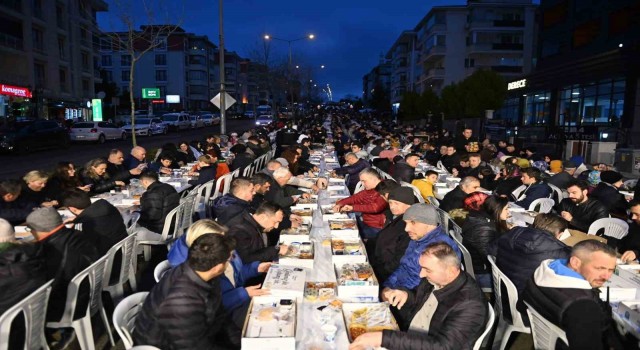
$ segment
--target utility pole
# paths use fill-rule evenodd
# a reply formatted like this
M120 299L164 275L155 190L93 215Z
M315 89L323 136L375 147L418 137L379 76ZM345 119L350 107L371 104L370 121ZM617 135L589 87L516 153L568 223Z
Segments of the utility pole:
M220 124L220 132L222 135L226 134L226 101L225 94L226 96L225 85L225 62L224 36L223 21L223 0L219 0L219 53L220 75L220 117L221 115Z

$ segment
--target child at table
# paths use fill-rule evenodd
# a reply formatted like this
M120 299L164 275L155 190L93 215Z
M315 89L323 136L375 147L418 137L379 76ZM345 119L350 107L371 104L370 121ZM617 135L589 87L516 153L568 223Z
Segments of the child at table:
M435 197L434 192L434 186L438 179L438 173L432 170L428 170L424 175L420 174L412 181L412 185L419 189L420 193L426 202L429 203L429 197Z

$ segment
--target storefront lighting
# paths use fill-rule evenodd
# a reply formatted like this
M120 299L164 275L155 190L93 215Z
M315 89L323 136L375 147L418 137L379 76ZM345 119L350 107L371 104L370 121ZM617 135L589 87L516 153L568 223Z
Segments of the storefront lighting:
M578 95L581 93L577 92L572 92L572 95Z
M603 133L605 132L601 133L602 140L603 139L607 139L609 135L607 134L609 133Z

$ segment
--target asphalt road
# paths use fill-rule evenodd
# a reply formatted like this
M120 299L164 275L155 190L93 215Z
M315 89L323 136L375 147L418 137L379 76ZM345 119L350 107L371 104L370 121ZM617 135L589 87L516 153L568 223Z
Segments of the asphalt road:
M99 157L106 157L111 149L116 148L122 149L126 156L132 147L132 140L128 140L108 141L104 144L90 143L74 143L67 149L54 149L34 152L27 155L0 154L0 179L20 178L30 170L42 170L51 171L59 161L72 161L78 168L90 160ZM216 134L220 132L219 125L181 132L170 132L166 135L155 135L151 137L137 137L137 144L148 149L159 148L163 144L169 142L177 143L182 141L201 140L208 134ZM254 120L227 120L227 133L236 132L241 133L255 126Z

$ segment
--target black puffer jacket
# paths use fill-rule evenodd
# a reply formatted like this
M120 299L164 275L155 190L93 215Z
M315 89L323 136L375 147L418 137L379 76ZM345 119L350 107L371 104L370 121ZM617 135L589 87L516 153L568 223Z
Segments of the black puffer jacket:
M371 264L379 281L380 285L385 281L387 277L393 273L400 264L400 259L403 257L411 239L405 231L406 224L401 214L387 224L377 235L375 247L375 253L371 259Z
M189 184L193 186L201 185L213 180L216 180L217 170L217 163L214 163L208 166L202 167L199 171L199 175L197 179L189 180Z
M502 178L502 177L495 181L496 187L495 185L494 193L498 195L503 195L511 197L513 191L522 185L521 176L515 176L517 177Z
M568 198L564 198L556 207L556 211L559 213L566 211L570 213L573 217L570 223L570 227L585 233L588 233L589 226L595 221L602 218L607 218L609 214L607 208L598 201L589 197L585 203L576 204Z
M490 218L489 215L482 211L470 211L466 219L462 228L462 235L463 239L462 243L469 251L472 258L474 273L479 274L484 274L491 273L491 268L487 258L487 248L489 244L498 237L495 221Z
M44 251L41 244L14 244L13 246L5 250L0 253L0 315L41 286L47 281L46 276L46 269L44 257Z
M461 350L473 348L474 343L484 330L487 314L487 302L481 290L477 285L472 277L461 271L459 276L450 284L439 290L433 291L433 286L423 279L415 291L408 291L409 297L401 311L408 313L406 326L410 325L411 320L424 305L431 293L435 294L438 304L430 323L428 332L420 332L410 331L406 332L383 330L382 347L395 350L434 349L452 349Z
M453 191L448 192L440 202L439 208L447 212L451 211L450 210L463 208L464 204L464 200L467 194L458 186L452 190Z
M106 254L111 247L122 240L127 237L126 227L120 213L117 208L105 200L100 199L89 206L79 215L75 218L74 223L82 225L82 236L96 247L100 255Z
M235 155L235 157L229 167L230 167L230 171L234 171L237 169L242 169L251 164L252 164L255 158L251 155L248 153L240 153Z
M32 212L34 208L39 207L39 203L30 202L25 198L20 196L15 200L10 202L6 202L3 198L0 198L0 218L4 219L8 221L13 225L21 225L26 221L26 217Z
M105 172L105 175L96 178L90 177L84 174L81 175L81 180L83 185L91 185L90 194L98 194L108 192L116 187L115 180L111 178Z
M227 223L229 230L226 235L230 236L236 240L236 251L244 263L247 264L255 261L268 262L275 261L278 257L278 250L274 247L265 245L262 235L263 229L256 221L250 213L246 211L231 220Z
M223 196L216 198L213 202L212 206L214 217L218 223L225 225L233 218L241 214L246 211L252 213L253 211L251 203L236 197L232 193L228 193Z
M596 187L588 196L597 200L607 208L612 216L626 220L627 216L627 208L628 204L623 194L618 191L618 189L611 185L603 182L600 182Z
M399 160L394 166L393 174L394 179L398 182L402 181L406 182L410 184L415 177L415 168L407 164L405 160Z
M164 221L169 212L178 206L180 197L174 187L170 185L156 181L149 186L142 196L140 202L140 217L138 224L156 233L160 233L164 225Z
M124 165L125 164L117 165L113 163L109 162L107 164L107 173L112 180L117 180L122 181L128 184L132 176L130 172L126 168Z
M496 263L498 267L515 285L519 293L522 293L528 280L532 277L535 270L539 267L541 262L547 259L564 259L570 256L571 248L567 246L549 233L532 227L515 227L501 236L488 246L488 253L496 257Z
M151 345L164 350L184 349L197 350L217 349L214 338L221 328L222 314L221 302L222 298L218 277L208 282L203 281L187 263L183 263L165 274L158 284L154 286L146 299L135 321L135 328L133 334L133 340L136 345Z

